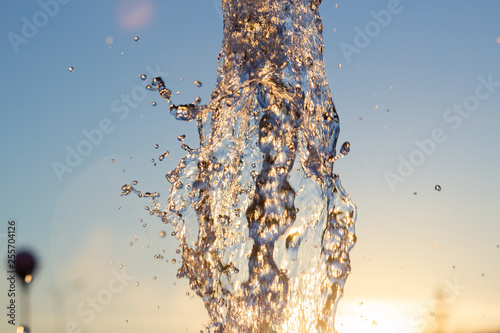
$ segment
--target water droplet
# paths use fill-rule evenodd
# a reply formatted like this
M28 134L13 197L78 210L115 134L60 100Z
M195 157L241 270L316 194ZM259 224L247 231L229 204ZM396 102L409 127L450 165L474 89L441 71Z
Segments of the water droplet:
M362 118L361 116L359 119L360 121L364 119Z
M186 136L187 135L182 134L184 135L180 135L176 138L180 141L184 141L184 140Z
M200 104L202 100L201 97L199 97L199 96L195 98L195 102L193 103L197 104Z
M153 101L152 104L152 106L157 106L157 102Z
M168 89L163 87L163 88L160 89L159 92L162 98L167 99L165 100L169 100L172 94L171 90Z
M159 147L158 143L157 145L156 143L154 147L156 148L154 149L156 149L160 148Z
M160 231L159 233L159 237L162 238L164 238L166 235L165 231Z
M435 185L435 190L439 192L440 192L442 188L441 187L440 185Z
M189 296L191 294L188 292L186 292L186 296Z
M123 265L120 265L119 268L122 269L123 269Z
M147 80L147 76L144 74L143 73L140 77L140 79L144 81Z
M417 195L417 192L414 192L413 195Z
M136 282L136 286L139 286L139 282Z
M341 148L340 153L340 154L345 155L347 155L350 151L350 143L348 142L344 142Z
M134 189L131 185L127 184L125 185L123 185L121 189L122 190L121 195L124 196L125 196L131 193Z
M180 254L180 249L177 249L176 252L178 254Z
M172 259L172 263L175 264L176 264L176 259L174 259L176 258Z
M126 172L126 169L122 169L122 172Z
M342 64L340 64L338 66L340 70L342 68Z
M482 273L481 276L484 277L485 277L485 273Z
M140 39L138 36L135 36L134 39L134 41L138 42Z
M115 162L115 159L111 159L111 161L110 159L111 163Z
M388 107L386 110L388 113L390 111Z
M194 84L198 87L202 87L202 83L201 82L196 80L195 82L194 80Z
M71 72L75 71L74 70L74 67L71 67L71 66L67 69Z

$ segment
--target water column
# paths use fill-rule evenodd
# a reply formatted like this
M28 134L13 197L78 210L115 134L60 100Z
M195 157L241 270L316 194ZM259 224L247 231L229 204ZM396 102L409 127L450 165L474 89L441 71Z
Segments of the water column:
M154 197L152 208L167 223L172 224L183 251L182 262L178 275L189 279L191 288L203 299L211 319L208 332L334 332L335 310L350 270L349 251L355 242L354 225L357 212L333 171L339 127L339 120L328 86L323 56L322 22L318 10L321 0L223 0L224 34L219 60L216 86L207 105L199 105L199 101L185 105L171 105L170 111L180 120L196 120L200 137L200 148L187 150L187 156L166 176L171 185L169 201L166 208L162 210ZM154 83L167 100L171 94L158 77ZM349 147L346 142L341 153L345 154Z

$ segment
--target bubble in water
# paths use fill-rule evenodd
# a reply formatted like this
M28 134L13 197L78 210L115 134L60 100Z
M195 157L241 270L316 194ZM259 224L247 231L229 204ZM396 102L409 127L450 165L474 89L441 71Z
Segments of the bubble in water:
M194 80L194 84L198 87L202 87L202 83L201 82L196 80L195 82Z
M153 101L152 104L152 106L157 106L157 102Z
M67 69L71 72L75 71L74 70L74 67L71 67L71 66Z
M435 190L438 192L440 192L442 188L441 187L440 185L435 185Z
M140 79L144 81L147 80L147 75L143 74L140 76Z
M138 36L135 36L134 39L134 41L138 42L140 39Z

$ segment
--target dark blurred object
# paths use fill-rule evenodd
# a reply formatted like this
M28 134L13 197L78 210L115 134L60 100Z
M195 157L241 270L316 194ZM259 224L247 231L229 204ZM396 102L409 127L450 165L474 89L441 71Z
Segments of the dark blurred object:
M33 276L33 272L35 271L37 264L36 258L34 256L29 250L20 251L16 256L15 262L16 266L16 273L21 277L23 282L27 283L31 282Z

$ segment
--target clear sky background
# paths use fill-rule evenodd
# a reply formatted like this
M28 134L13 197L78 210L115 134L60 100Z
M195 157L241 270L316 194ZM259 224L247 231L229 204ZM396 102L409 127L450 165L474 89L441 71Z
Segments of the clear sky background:
M191 295L185 281L175 279L180 257L170 227L145 212L146 199L119 196L121 186L136 179L141 191L159 191L166 200L169 184L164 177L184 155L176 136L186 134L186 144L197 148L196 124L177 122L168 112L168 105L153 92L146 92L139 75L161 75L174 94L173 103L190 103L197 95L207 102L216 80L217 57L223 35L219 4L210 0L168 1L14 1L0 0L0 233L2 264L6 262L7 220L16 219L16 249L31 248L40 262L31 286L31 325L34 332L97 332L122 331L199 332L207 318L201 301ZM357 230L358 242L351 252L352 268L338 312L337 327L340 333L376 332L393 333L422 333L438 327L443 332L499 332L500 328L500 222L498 215L500 152L500 1L403 1L393 6L390 1L324 1L321 7L324 27L325 57L331 90L341 121L340 142L351 141L351 154L338 161L335 167L358 210ZM7 280L0 276L1 309L7 307ZM2 310L0 332L15 332ZM157 157L167 149L171 154L161 163ZM22 324L23 314L18 307L16 324ZM18 285L17 306L24 301ZM204 83L201 88L193 84L196 79ZM82 151L86 156L68 156Z

